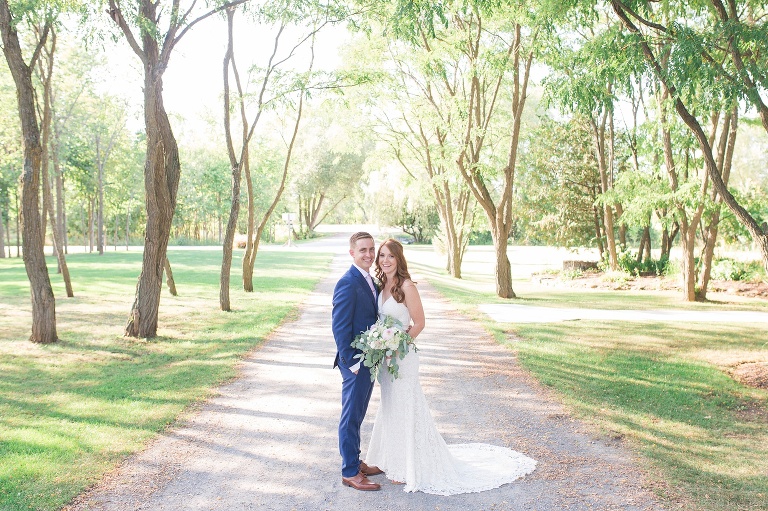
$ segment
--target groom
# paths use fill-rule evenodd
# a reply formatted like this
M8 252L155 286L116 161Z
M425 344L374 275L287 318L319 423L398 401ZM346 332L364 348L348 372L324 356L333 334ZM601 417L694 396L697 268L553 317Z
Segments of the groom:
M368 232L359 232L351 235L349 252L353 259L353 264L337 283L333 293L332 329L337 347L337 352L334 366L339 368L342 378L342 408L339 426L339 446L342 459L342 483L355 489L368 491L380 489L380 485L369 480L367 476L381 474L381 470L374 466L369 466L360 461L360 428L366 413L373 388L369 368L362 365L360 359L353 356L362 352L351 347L353 339L377 321L377 291L369 272L375 256L374 239Z

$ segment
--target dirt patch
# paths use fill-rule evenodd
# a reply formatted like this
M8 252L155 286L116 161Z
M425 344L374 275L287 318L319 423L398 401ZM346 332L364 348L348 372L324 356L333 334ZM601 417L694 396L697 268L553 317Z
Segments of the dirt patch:
M744 363L737 366L731 371L731 376L737 381L747 386L762 389L768 389L768 362L752 362L748 363Z
M654 276L618 277L612 278L603 273L591 272L572 279L562 279L555 275L547 274L532 274L532 281L541 285L554 287L623 290L641 291L646 290L670 290L677 291L681 290L681 285L678 279ZM768 282L752 282L713 280L709 284L708 291L715 293L723 293L741 296L768 299Z
M759 282L755 283L736 281L712 281L710 284L710 290L714 292L722 292L730 294L736 294L742 296L754 297L759 298L768 299L768 283L764 282Z

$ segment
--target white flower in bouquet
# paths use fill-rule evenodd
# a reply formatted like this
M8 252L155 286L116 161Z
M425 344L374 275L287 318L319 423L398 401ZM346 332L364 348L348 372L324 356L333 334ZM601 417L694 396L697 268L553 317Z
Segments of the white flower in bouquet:
M353 341L351 345L362 352L354 356L362 361L363 365L370 368L372 382L376 379L382 363L387 367L387 371L396 379L398 375L398 359L402 360L411 348L417 351L413 338L405 331L403 325L392 317L387 315L384 315L366 331L357 336Z

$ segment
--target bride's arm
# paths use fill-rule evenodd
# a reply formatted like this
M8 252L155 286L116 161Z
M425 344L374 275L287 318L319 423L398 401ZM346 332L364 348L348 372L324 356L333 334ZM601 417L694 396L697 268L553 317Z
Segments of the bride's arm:
M402 287L405 297L405 303L411 317L413 324L407 332L415 339L425 327L425 315L419 293L416 287L412 281L407 280L403 283Z

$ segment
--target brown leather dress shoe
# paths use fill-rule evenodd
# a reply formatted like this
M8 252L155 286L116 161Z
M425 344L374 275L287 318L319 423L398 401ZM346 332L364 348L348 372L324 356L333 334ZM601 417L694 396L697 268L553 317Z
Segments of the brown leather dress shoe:
M343 485L351 487L358 490L365 491L374 491L382 489L379 484L371 482L363 473L359 472L358 474L352 477L347 478L342 476L342 481Z
M385 473L381 469L376 466L370 466L365 463L361 461L359 471L366 476L371 476Z

